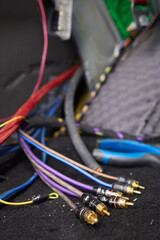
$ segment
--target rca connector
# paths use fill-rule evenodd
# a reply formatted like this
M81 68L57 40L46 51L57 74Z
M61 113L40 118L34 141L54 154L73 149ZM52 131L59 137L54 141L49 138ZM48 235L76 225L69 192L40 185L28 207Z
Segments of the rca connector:
M80 218L81 221L84 221L89 224L93 225L97 223L98 222L98 218L97 214L93 211L85 207L79 207L81 208L76 208L75 213L78 218Z
M118 178L118 182L130 185L136 189L140 188L141 189L145 189L145 187L140 185L139 186L139 181L137 181L133 179L127 178L121 176L119 177Z
M129 200L129 198L124 196L123 197L123 193L118 191L114 192L116 191L113 191L113 189L109 190L111 189L106 189L99 187L98 188L94 188L93 191L96 195L105 195L107 197L119 197L123 198L127 200Z
M119 207L117 208L127 208L129 206L134 206L134 203L130 202L123 198L119 197L107 197L103 195L104 196L98 196L98 199L106 205L114 206L115 208Z
M112 184L112 187L115 191L119 191L132 196L135 194L141 194L141 192L137 190L135 190L133 186L126 184L124 184L116 182Z
M93 196L89 194L83 194L82 197L83 203L85 203L89 208L97 213L102 216L106 216L104 215L110 216L110 212L109 214L108 209L106 205Z

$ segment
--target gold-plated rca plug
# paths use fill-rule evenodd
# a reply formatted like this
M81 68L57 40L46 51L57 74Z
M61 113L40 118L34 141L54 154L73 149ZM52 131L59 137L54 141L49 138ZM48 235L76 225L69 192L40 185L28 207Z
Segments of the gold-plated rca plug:
M121 197L116 196L115 198L115 196L107 197L103 195L99 195L101 196L98 196L98 200L100 200L103 204L107 205L109 204L110 206L114 206L115 208L119 207L117 208L127 208L128 206L132 206L135 204L131 202L130 202L127 200Z
M134 206L134 203L132 202L126 202L126 204L127 208L129 206Z
M110 194L111 196L113 192L113 195L119 197L123 197L123 193L119 191L114 192L114 191Z
M129 200L129 198L125 196L124 196L122 192L116 191L115 193L115 197L119 197L124 199Z
M117 181L122 184L126 184L130 185L135 189L139 189L137 188L144 189L145 189L145 187L140 185L139 183L140 182L133 179L127 178L126 178L122 176L119 176ZM115 186L119 188L121 187L119 186ZM117 190L120 191L122 190Z
M135 189L141 188L139 189L145 189L145 187L140 185L139 186L139 181L133 180L132 185Z
M128 201L129 201L129 198L125 196L120 197L124 199Z
M89 224L93 225L98 222L98 218L97 214L93 211L91 210L89 210L85 212L84 217L85 222L87 222Z
M137 194L141 195L141 191L134 190L134 193Z
M127 208L129 206L134 206L134 203L132 202L130 202L125 199L120 197L121 198L117 199L116 204L115 202L116 206L118 206L120 208Z
M107 206L103 203L99 203L96 207L96 211L99 215L103 216L108 215L106 216L110 216L110 212L109 214Z
M127 194L133 196L135 194L141 194L141 192L134 189L134 187L130 185L128 185L127 188Z
M127 200L129 200L129 198L123 195L123 193L119 191L115 191L108 189L107 189L103 191L103 188L102 191L97 192L101 195L101 194L106 196L107 197L121 197ZM99 188L100 190L102 189L100 188Z

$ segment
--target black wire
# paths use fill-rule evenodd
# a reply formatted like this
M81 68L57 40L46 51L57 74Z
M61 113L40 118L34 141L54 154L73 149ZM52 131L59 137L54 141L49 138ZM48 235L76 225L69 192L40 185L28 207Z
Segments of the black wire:
M70 82L68 91L66 96L65 101L64 107L66 124L69 135L74 146L77 152L81 158L85 165L86 165L92 169L96 170L98 169L102 169L92 156L88 150L86 146L82 140L77 130L74 115L74 101L76 90L83 74L83 67L79 68L71 79Z
M57 118L58 117L52 116L54 117L49 117L41 115L38 115L29 120L28 129L30 129L36 127L51 127L53 132L59 129L60 127L65 126L66 126L66 123L64 119L63 122L59 122ZM99 131L95 131L94 129L96 128L97 130L97 127L92 127L88 125L85 123L79 123L79 129L82 130L82 134L85 134L98 137L105 138L119 138L116 131L115 131L111 129L103 129L99 128ZM144 138L143 137L142 142L150 144L153 144L160 143L160 136L155 136L157 137L152 137ZM138 140L137 136L122 131L121 133L123 134L123 139Z
M34 116L29 122L29 128L38 127L51 127L56 130L59 129L62 125L63 127L63 123L59 122L57 118L55 117L50 117L42 115L36 115L38 116Z

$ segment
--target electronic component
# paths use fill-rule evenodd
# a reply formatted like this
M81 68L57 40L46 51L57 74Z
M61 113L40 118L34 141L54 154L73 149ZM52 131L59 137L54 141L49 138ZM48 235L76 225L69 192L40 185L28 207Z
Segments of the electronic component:
M48 34L51 35L55 35L59 36L62 40L67 40L71 37L72 19L72 12L73 0L56 0L54 1L55 9L51 8L49 12L48 23Z
M148 26L149 23L148 16L151 15L151 14L148 7L148 0L132 0L131 6L132 14L134 19L134 23L130 23L132 24L127 28L128 31L132 31L139 30L144 27ZM143 9L139 7L137 9L137 6L143 6Z
M130 202L125 199L121 197L108 197L101 195L103 196L98 196L98 199L106 205L114 206L115 208L119 207L117 208L127 208L129 206L134 206L134 203Z
M129 195L134 195L136 193L137 194L141 194L141 192L134 189L134 187L131 187L133 186L126 184L122 184L117 182L112 184L112 188L116 191L119 191Z
M114 23L110 16L110 15L104 1L90 0L82 0L78 1L73 1L73 34L77 44L83 62L87 83L89 90L94 90L96 83L99 79L100 76L106 67L111 64L114 60L114 55L115 49L120 48L120 44L122 40Z
M119 197L123 198L127 200L129 200L129 198L124 196L123 197L123 193L118 191L114 192L113 190L101 188L102 187L97 187L99 188L95 188L94 187L93 192L97 194L95 195L105 195L107 197Z
M98 222L98 218L97 214L93 211L85 207L79 207L81 208L76 208L75 213L77 217L78 217L83 221L87 222L89 224L93 225Z
M146 188L144 187L139 185L139 181L134 180L129 178L126 178L121 176L119 177L118 178L118 182L123 183L130 185L134 188L137 189L137 188L144 189Z
M82 197L83 203L85 203L88 207L96 212L100 215L105 216L105 215L110 216L110 212L109 214L107 206L100 201L96 198L89 194L83 194Z

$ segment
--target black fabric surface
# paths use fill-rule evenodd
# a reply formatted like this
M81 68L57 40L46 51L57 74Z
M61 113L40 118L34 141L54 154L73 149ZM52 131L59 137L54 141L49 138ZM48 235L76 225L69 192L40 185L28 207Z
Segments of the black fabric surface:
M43 38L41 14L37 0L16 0L14 1L0 0L0 28L1 32L0 37L0 51L1 55L0 64L0 118L3 118L12 115L28 98L31 94L38 78L39 71L43 49ZM73 40L63 41L56 37L48 37L48 50L45 71L43 78L42 85L49 80L49 77L54 77L66 70L74 64L77 58L77 52ZM45 5L45 10L47 13L48 7L46 4L50 1L44 1ZM11 104L14 100L14 104Z
M124 175L139 180L142 185L146 186L146 190L142 192L141 196L136 195L130 199L133 200L137 198L137 200L134 207L131 207L126 210L120 209L110 209L111 215L110 217L103 217L99 216L99 223L95 226L91 226L81 222L75 216L68 206L59 197L59 199L33 206L1 206L0 211L1 225L0 223L1 240L6 239L79 239L159 239L160 230L159 229L160 214L159 207L160 188L159 177L159 168L150 168L146 167L136 168L115 168L103 166L106 173L109 173L117 176ZM15 165L10 168L9 165L3 171L10 180L0 183L1 188L0 189L1 193L26 181L33 173L31 165L22 153L13 159L9 159L11 164L13 160ZM79 161L77 154L76 154L68 137L61 137L58 139L50 140L47 145L67 156ZM38 179L29 188L9 200L16 201L22 201L30 199L35 195L43 193L49 193L50 191L48 187ZM83 180L83 182L91 184L92 182L82 176L72 169L61 164L56 160L49 158L48 164L66 174L78 180ZM90 150L94 147L95 139L91 137L86 137L85 140ZM74 203L79 203L79 200L73 198Z
M99 217L99 223L95 226L91 226L81 222L68 207L66 203L59 199L32 206L0 206L0 240L9 239L15 240L20 239L26 240L31 239L58 239L75 239L73 240L83 239L159 239L160 230L159 229L160 216L159 205L160 187L159 178L159 168L150 168L146 167L136 168L115 168L103 166L104 172L118 176L121 174L139 180L142 185L146 186L146 190L141 195L130 198L137 200L134 207L131 207L126 210L116 209L110 209L111 217ZM4 117L14 113L17 108L27 99L31 92L37 78L39 65L43 46L43 38L40 17L40 13L37 6L37 2L33 0L27 0L23 1L17 0L14 1L0 0L0 26L1 30L0 41L1 60L0 61L0 105L1 109L0 116ZM34 173L31 165L22 152L18 154L13 157L9 156L0 162L0 174L10 177L8 181L0 182L0 194L23 183L31 177ZM48 66L44 81L51 75L55 75L72 65L75 60L77 55L72 41L68 41L64 43L57 38L49 38ZM8 199L11 201L25 201L32 198L34 195L48 193L50 192L49 188L38 178L33 184L24 191ZM68 137L59 137L61 138L49 140L48 146L78 161L80 161ZM54 167L67 175L83 182L91 184L92 182L82 176L72 169L61 164L56 160L49 158L47 163ZM90 150L95 146L95 137L86 137L85 141ZM73 198L73 201L78 204L79 200ZM14 76L20 76L18 79ZM42 154L36 153L40 156Z

